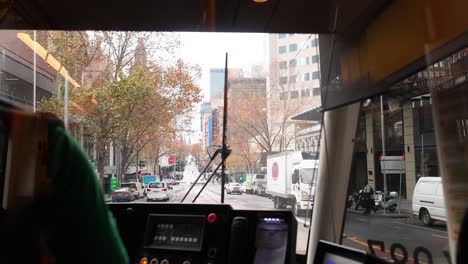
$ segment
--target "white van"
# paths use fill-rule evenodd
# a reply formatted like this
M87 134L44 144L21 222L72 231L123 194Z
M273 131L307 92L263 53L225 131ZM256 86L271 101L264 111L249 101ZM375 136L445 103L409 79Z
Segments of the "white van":
M413 194L412 207L413 214L417 215L424 225L429 226L433 223L434 220L437 220L446 222L446 211L442 185L441 177L421 177L416 184L415 189Z

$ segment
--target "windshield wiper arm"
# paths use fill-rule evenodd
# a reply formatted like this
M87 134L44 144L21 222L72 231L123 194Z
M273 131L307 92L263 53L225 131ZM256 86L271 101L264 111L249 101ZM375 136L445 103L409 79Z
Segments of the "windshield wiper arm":
M208 163L197 178L196 179L193 184L192 184L187 192L181 200L180 202L184 202L184 201L189 194L193 188L197 183L203 174L205 174L207 170L213 161L221 151L221 149L217 149L213 155L213 156L210 157L210 161Z
M210 181L216 173L218 169L222 166L229 155L230 155L231 151L230 149L227 149L225 154L222 154L222 160L215 169L212 173L208 179L204 184L198 193L192 201L192 203L194 203ZM221 175L221 177L224 177L224 175ZM224 192L224 189L221 191Z

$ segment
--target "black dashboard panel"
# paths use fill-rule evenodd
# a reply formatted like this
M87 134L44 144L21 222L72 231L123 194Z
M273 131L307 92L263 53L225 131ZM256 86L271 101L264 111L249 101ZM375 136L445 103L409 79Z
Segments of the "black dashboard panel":
M297 222L290 211L269 211L233 210L229 205L217 204L208 204L134 203L113 203L108 204L116 220L119 231L132 263L139 263L145 257L148 264L190 264L201 263L205 264L228 263L295 263L295 251Z

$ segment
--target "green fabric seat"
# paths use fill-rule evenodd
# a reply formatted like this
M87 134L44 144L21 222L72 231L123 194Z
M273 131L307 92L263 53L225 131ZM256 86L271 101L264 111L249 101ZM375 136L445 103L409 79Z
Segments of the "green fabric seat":
M48 135L49 145L48 175L50 179L50 190L48 199L50 223L53 230L53 236L50 248L52 254L55 258L56 263L110 263L121 264L130 262L120 237L113 217L104 200L103 192L96 174L86 155L72 137L62 127L50 126Z

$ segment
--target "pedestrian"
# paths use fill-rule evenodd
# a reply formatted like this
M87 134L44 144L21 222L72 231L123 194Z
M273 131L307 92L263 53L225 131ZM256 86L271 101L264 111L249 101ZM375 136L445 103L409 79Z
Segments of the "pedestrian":
M363 199L363 203L365 208L365 214L370 214L370 210L374 207L374 202L372 198L372 196L374 193L373 187L368 184L366 184L363 189L362 195Z

